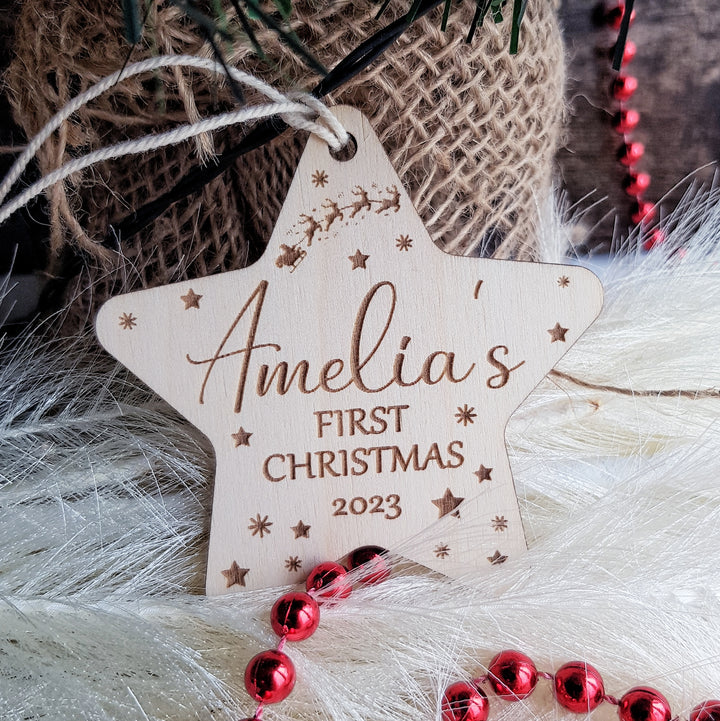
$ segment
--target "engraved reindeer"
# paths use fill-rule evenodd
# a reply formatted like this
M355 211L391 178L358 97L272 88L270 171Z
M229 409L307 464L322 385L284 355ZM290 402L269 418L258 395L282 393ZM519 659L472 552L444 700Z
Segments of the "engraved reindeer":
M291 274L297 267L301 261L305 258L307 254L305 250L299 249L295 246L289 246L285 244L281 244L280 247L281 254L276 258L275 263L276 267L280 268L285 267L290 267Z
M352 207L352 211L350 214L350 218L355 217L361 210L371 210L371 202L368 197L367 191L360 186L356 186L351 191L352 195L359 197L358 201L354 201L350 207Z
M338 218L340 221L344 220L344 215L341 209L336 202L326 198L326 202L322 203L322 207L330 211L324 216L325 222L326 220L325 232L328 232L333 222Z
M317 231L322 231L322 223L318 222L311 216L304 214L300 214L300 222L304 225L308 226L304 232L304 237L307 242L308 247L312 246L312 241Z
M386 187L386 191L392 196L389 198L383 198L381 201L381 205L375 212L379 214L387 210L393 210L396 214L400 208L400 194L396 186L392 184L392 187Z

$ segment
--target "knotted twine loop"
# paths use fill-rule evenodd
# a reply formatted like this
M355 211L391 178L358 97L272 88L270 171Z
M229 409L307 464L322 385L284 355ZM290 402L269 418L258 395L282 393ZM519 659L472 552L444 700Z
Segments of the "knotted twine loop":
M0 209L0 224L44 191L68 177L99 162L151 151L163 147L177 144L194 137L229 126L279 114L289 126L315 134L325 141L333 151L338 152L349 140L349 134L324 103L306 93L292 93L292 98L281 93L268 84L249 74L227 66L227 71L235 81L257 90L274 102L269 104L244 108L185 124L163 133L151 134L90 152L45 175ZM135 63L104 78L69 102L55 114L28 144L24 152L19 156L0 186L0 204L4 200L14 184L45 141L75 112L126 78L168 67L194 67L224 75L225 69L212 60L188 55L172 56L166 55Z

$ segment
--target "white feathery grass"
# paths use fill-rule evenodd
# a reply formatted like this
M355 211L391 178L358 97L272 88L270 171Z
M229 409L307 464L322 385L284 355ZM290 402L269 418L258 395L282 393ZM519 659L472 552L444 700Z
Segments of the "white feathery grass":
M720 485L717 481L719 399L633 398L548 379L525 403L507 429L511 458L530 550L487 575L449 582L421 572L400 574L379 586L359 589L342 605L323 610L321 626L311 639L285 647L298 669L298 682L289 699L264 711L268 721L413 721L438 719L441 690L452 680L480 675L492 656L504 647L525 650L547 672L570 660L587 660L603 674L608 692L617 695L637 684L652 684L668 697L676 714L684 718L696 703L720 696ZM276 643L267 616L278 589L208 599L199 595L209 511L212 464L205 440L82 338L62 344L29 339L5 346L0 370L0 717L82 721L107 717L121 721L235 719L251 715L255 706L243 692L242 673L251 655ZM716 191L685 207L664 251L619 261L607 277L604 314L563 360L562 371L594 383L645 389L714 387L720 377L718 346L720 202ZM491 719L570 719L552 700L547 681L531 698L513 705L491 699ZM611 720L616 712L606 704L593 717ZM688 243L683 259L672 250Z

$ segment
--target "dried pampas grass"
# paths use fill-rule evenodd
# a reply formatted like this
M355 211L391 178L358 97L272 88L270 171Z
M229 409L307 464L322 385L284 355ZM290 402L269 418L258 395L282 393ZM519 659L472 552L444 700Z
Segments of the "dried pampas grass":
M480 674L493 654L503 648L522 648L549 672L567 660L587 660L602 672L609 693L618 694L639 683L653 684L669 698L675 713L684 716L695 703L720 695L720 574L717 569L720 523L718 398L645 394L651 390L708 390L719 386L718 321L720 314L720 197L713 191L681 209L665 249L645 256L628 256L608 270L604 314L567 355L558 370L597 389L550 375L511 420L507 435L530 551L489 576L449 582L418 572L398 576L377 587L359 589L344 605L324 611L320 629L311 639L288 648L298 670L297 688L286 701L266 710L267 719L414 721L437 718L441 691L450 680ZM53 343L28 337L1 350L0 397L0 717L9 719L228 720L250 715L255 708L242 689L243 668L253 654L276 643L266 617L278 590L209 599L199 595L211 495L212 459L205 439L84 339ZM510 705L491 699L491 719L568 717L553 703L547 683L525 702ZM603 705L594 716L611 719L614 709ZM643 392L636 397L611 390L609 386Z

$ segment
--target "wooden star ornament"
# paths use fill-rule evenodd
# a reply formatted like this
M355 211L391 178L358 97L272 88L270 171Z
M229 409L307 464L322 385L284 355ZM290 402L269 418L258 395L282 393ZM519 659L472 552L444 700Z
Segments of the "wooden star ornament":
M502 573L502 562L525 551L525 542L504 442L504 428L511 414L601 311L602 289L596 277L583 268L450 256L435 247L365 117L349 107L334 110L359 145L352 160L334 160L323 141L310 137L264 257L246 269L129 294L108 300L97 317L100 343L209 437L216 453L216 475L206 588L210 595L287 584L288 563L307 569L367 544L382 546L444 574ZM499 534L489 518L503 519Z

